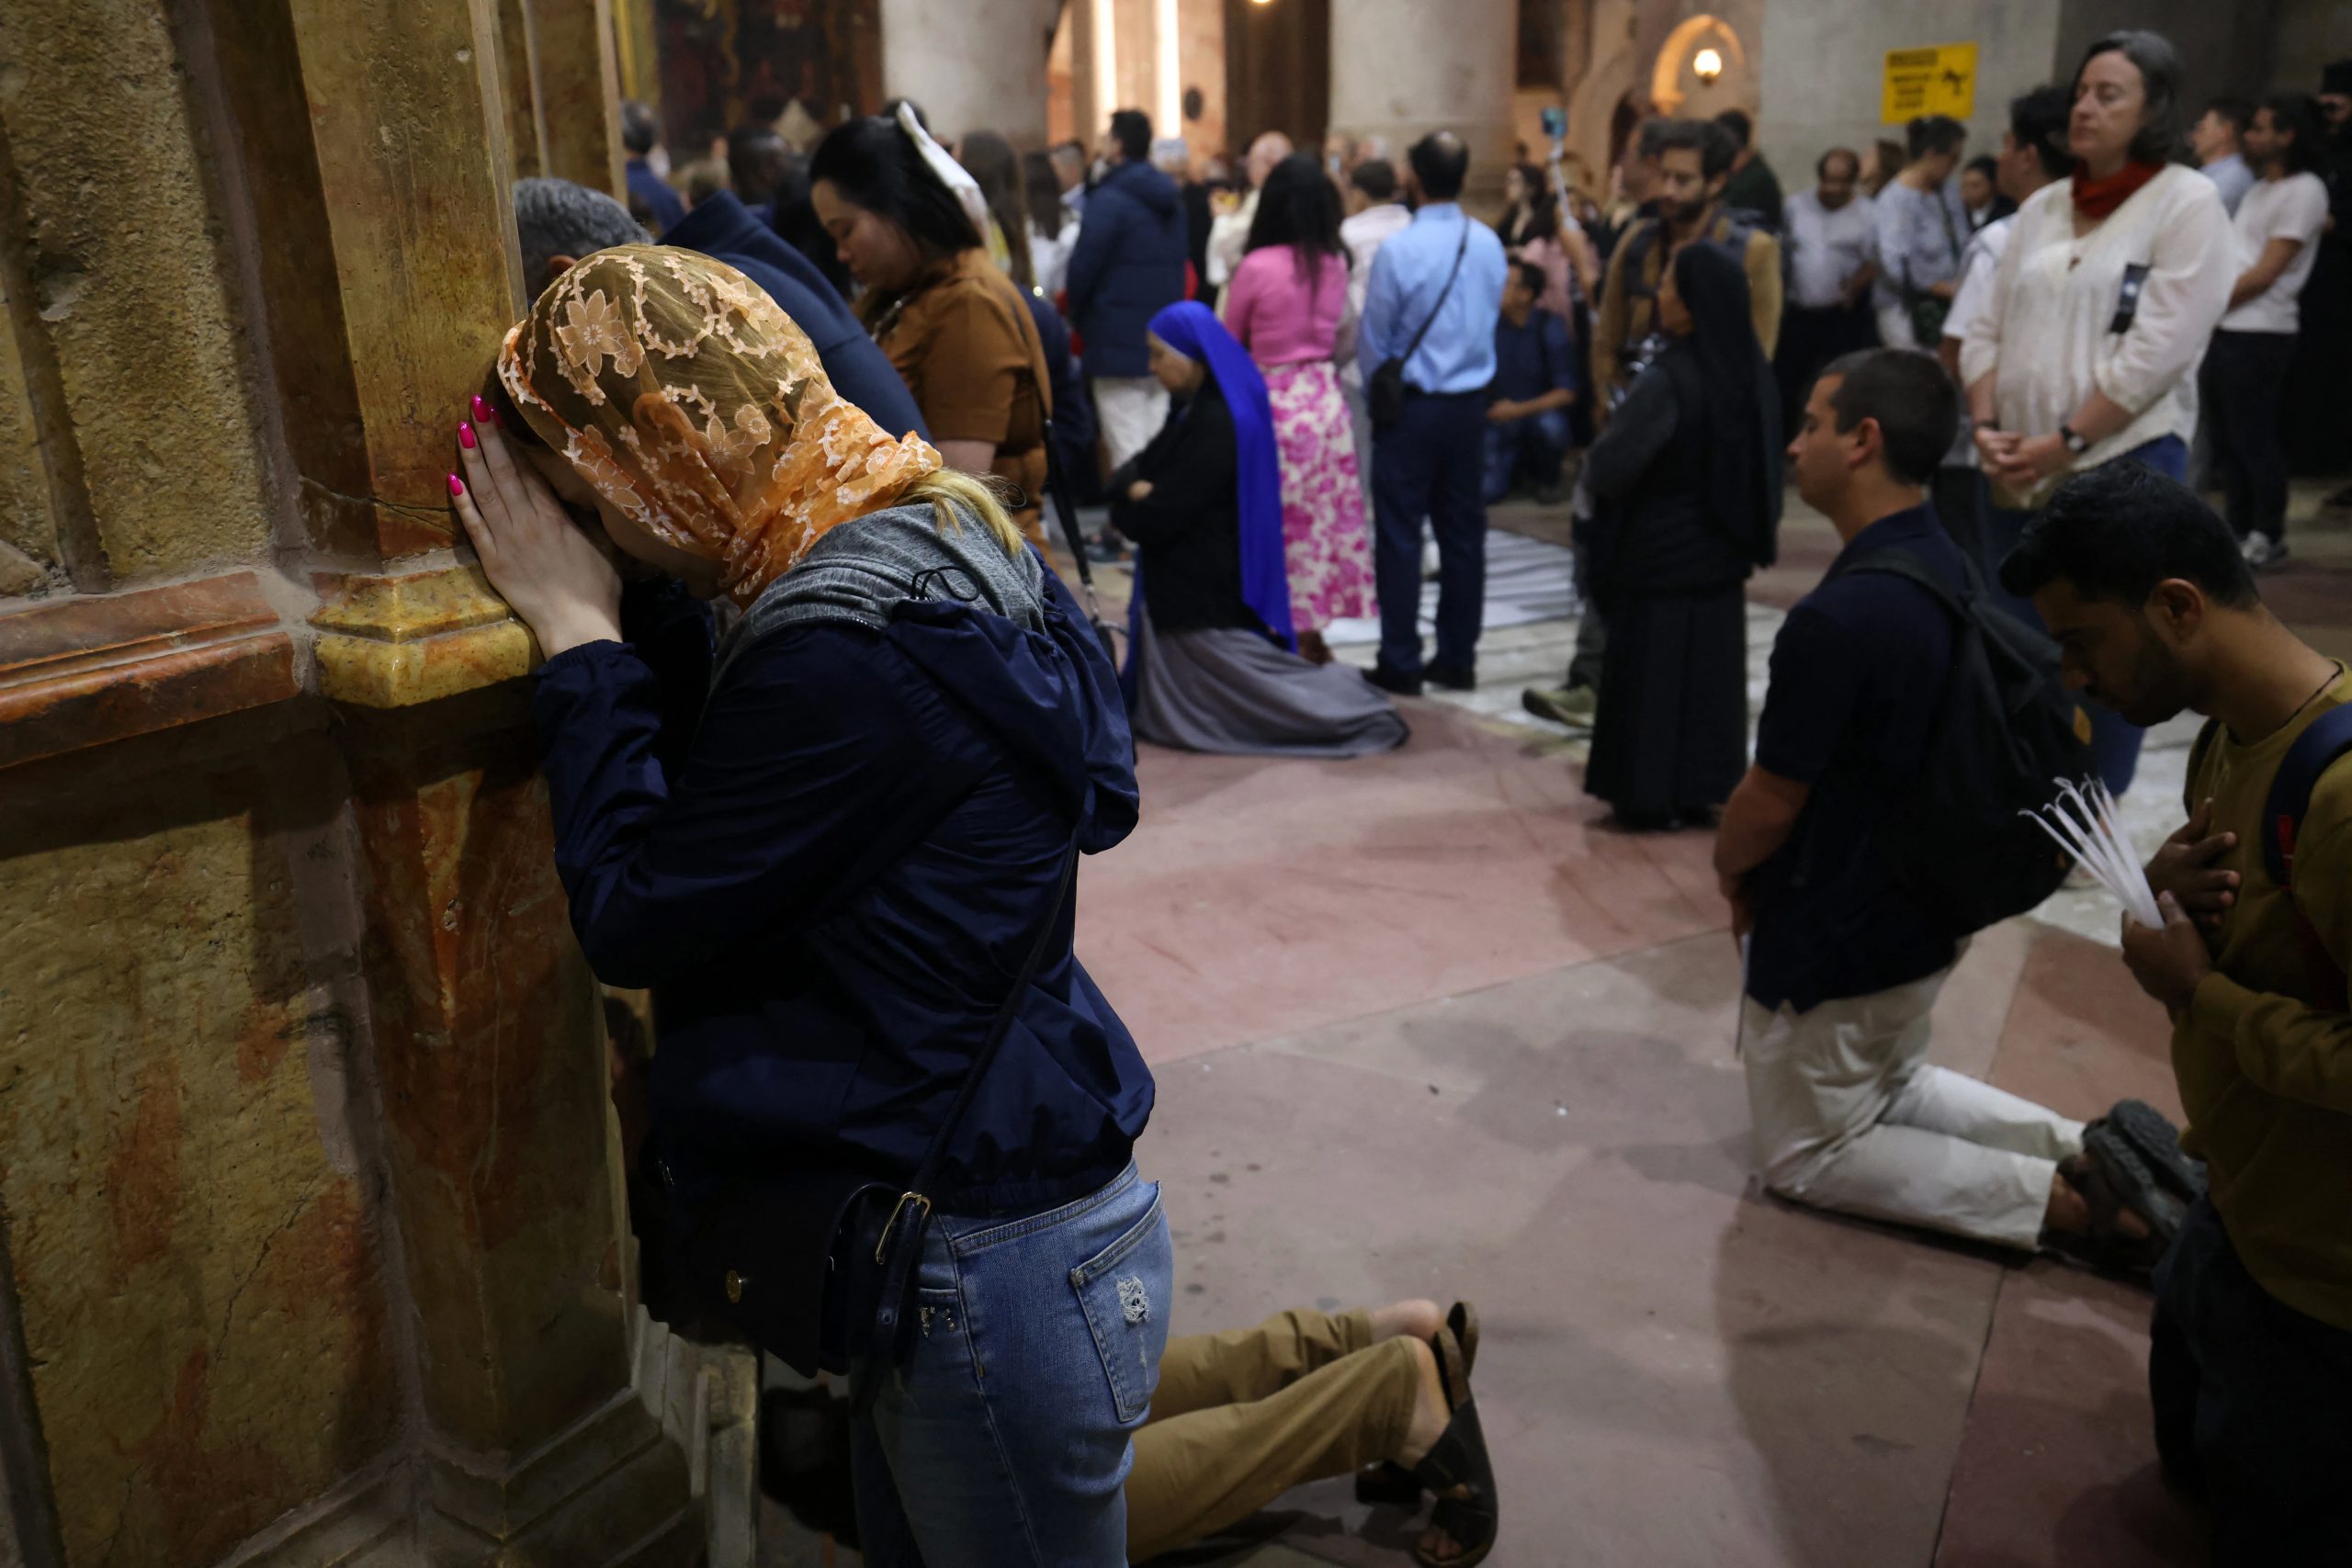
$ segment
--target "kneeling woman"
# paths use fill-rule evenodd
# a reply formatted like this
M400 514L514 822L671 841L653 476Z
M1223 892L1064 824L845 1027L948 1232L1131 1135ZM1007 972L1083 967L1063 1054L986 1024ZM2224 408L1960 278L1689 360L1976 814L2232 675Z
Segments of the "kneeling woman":
M1393 749L1409 733L1392 704L1351 667L1310 664L1296 654L1284 554L1279 460L1266 385L1250 355L1205 306L1187 301L1162 310L1149 323L1150 367L1177 401L1159 436L1110 479L1114 525L1138 547L1136 592L1129 612L1132 646L1125 678L1136 736L1168 746L1213 752L1347 758Z
M1600 510L1591 539L1592 576L1610 631L1587 777L1586 791L1609 801L1620 824L1639 829L1707 824L1747 769L1745 579L1774 558L1781 498L1779 413L1773 378L1750 321L1747 278L1738 263L1714 245L1683 246L1661 278L1657 311L1672 344L1641 377L1589 454L1583 478Z
M807 336L740 273L689 251L636 246L604 251L567 271L506 339L496 391L506 414L477 399L450 490L488 574L548 655L536 692L559 869L581 945L602 979L656 989L663 1033L652 1070L653 1147L682 1218L735 1212L744 1193L815 1171L911 1188L934 1170L917 1280L922 1324L905 1360L857 1359L856 1495L869 1563L1122 1562L1125 1473L1154 1386L1170 1311L1171 1242L1156 1186L1140 1180L1129 1152L1153 1105L1153 1081L1125 1026L1072 954L1071 857L1120 842L1138 815L1130 743L1108 660L989 491L913 436L895 440L833 392ZM724 592L745 612L715 652L676 592L631 603L626 641L620 579L556 496L600 513L612 544L707 598ZM970 1102L956 1116L959 1086L984 1058Z

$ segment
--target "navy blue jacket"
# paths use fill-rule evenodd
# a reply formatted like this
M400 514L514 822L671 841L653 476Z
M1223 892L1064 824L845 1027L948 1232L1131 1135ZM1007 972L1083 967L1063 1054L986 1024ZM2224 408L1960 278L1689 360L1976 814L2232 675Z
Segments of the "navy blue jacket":
M1090 192L1077 243L1070 257L1067 285L1071 318L1082 341L1082 355L1088 375L1101 377L1140 377L1149 373L1147 324L1157 312L1184 297L1187 231L1180 190L1168 175L1144 163L1121 163Z
M732 265L760 285L810 338L836 390L894 437L912 431L929 441L931 435L903 379L816 267L730 192L721 191L706 199L663 234L663 243L697 252Z
M655 1145L689 1190L728 1174L816 1164L902 1181L915 1169L1011 980L1049 917L1053 933L1036 977L959 1132L934 1197L954 1213L1026 1209L1069 1201L1114 1177L1148 1118L1155 1089L1130 1034L1071 953L1074 897L1047 914L1073 830L1088 853L1118 843L1139 813L1132 740L1114 673L1067 591L1046 571L1049 632L1045 635L956 601L902 604L884 634L837 623L795 626L772 635L738 657L697 718L680 710L696 693L693 668L657 673L639 649L671 664L709 668L708 618L673 591L650 602L633 591L624 621L631 641L586 643L548 661L533 708L548 749L545 761L560 873L575 931L597 976L614 985L654 987L662 1036L652 1068Z
M666 239L667 231L686 214L683 199L641 157L628 160L625 170L626 186L631 197L643 206L650 215L657 238Z

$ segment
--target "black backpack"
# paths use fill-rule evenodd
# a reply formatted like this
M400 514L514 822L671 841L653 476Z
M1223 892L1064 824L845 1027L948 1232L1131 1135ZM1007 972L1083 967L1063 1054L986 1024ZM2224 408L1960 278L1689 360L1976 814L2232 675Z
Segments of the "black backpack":
M2059 888L2071 865L2042 829L2021 814L2047 807L2056 798L2058 779L2081 780L2092 768L2090 716L2062 682L2056 644L1989 601L1973 564L1963 559L1965 583L1958 592L1920 557L1899 548L1873 551L1843 570L1898 575L1920 585L1952 615L1955 631L1949 678L1919 773L1895 788L1896 804L1882 819L1880 836L1907 892L1956 939L2035 908Z

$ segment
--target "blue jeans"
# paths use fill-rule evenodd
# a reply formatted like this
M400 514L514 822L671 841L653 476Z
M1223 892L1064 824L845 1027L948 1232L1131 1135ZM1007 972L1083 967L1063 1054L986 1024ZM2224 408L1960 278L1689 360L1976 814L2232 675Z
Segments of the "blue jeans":
M2132 782L2145 731L2098 703L2085 703L2093 725L2093 750L2098 774L2109 792L2120 797ZM1993 505L1987 502L1983 513L1982 532L1987 560L1988 586L1996 603L2036 628L2047 629L2030 601L2012 595L1998 582L1998 566L2015 547L2034 513ZM2178 482L2185 482L2188 449L2181 437L2167 435L2122 454L2112 461L2138 462Z
M1483 495L1488 504L1499 500L1509 491L1513 477L1522 465L1532 471L1536 483L1546 488L1558 485L1570 439L1569 415L1566 409L1552 409L1522 419L1487 423Z
M1145 1421L1166 1344L1173 1283L1172 1245L1157 1183L1144 1183L1132 1163L1119 1179L1078 1201L1020 1219L936 1216L930 1230L918 1281L920 1312L915 1348L905 1366L883 1371L863 1364L852 1373L854 1389L882 1378L871 1415L856 1423L853 1476L865 1562L875 1568L1104 1568L1127 1562L1125 1481L1132 1461L1131 1436Z
M1374 453L1374 565L1381 619L1380 664L1401 675L1419 674L1423 666L1419 624L1421 522L1427 517L1434 532L1441 562L1435 658L1441 663L1464 670L1473 665L1483 616L1486 513L1483 491L1486 419L1483 391L1452 395L1409 395L1397 423L1375 434Z

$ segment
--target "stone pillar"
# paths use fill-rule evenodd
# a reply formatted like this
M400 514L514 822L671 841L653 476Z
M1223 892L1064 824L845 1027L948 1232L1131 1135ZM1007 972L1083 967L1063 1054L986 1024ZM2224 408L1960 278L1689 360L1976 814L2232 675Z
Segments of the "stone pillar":
M910 97L923 107L933 133L952 148L956 139L977 130L1001 133L1018 149L1042 148L1046 142L1047 58L1058 6L1057 0L959 0L944 6L934 0L880 0L885 96Z
M1074 136L1091 151L1108 129L1109 118L1117 107L1120 43L1115 0L1069 0L1072 47Z
M1470 184L1464 197L1476 209L1497 207L1514 141L1510 116L1515 85L1516 0L1451 0L1442 6L1419 0L1331 0L1330 129L1349 134L1384 136L1399 161L1409 144L1431 130L1451 130L1465 141L1471 152Z
M490 1564L748 1562L749 1363L674 1342L634 1305L594 989L568 930L520 683L535 650L454 540L445 486L457 422L519 307L501 0L8 0L0 6L0 1493L21 1560L48 1563ZM555 85L558 51L601 36L602 3L524 0L524 60L554 170L609 186L609 44L594 88Z
M616 25L611 0L529 0L537 52L537 88L547 148L545 173L626 198L618 116L620 92Z

